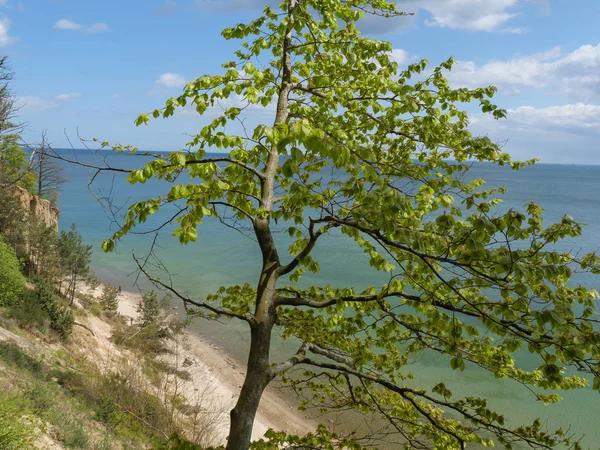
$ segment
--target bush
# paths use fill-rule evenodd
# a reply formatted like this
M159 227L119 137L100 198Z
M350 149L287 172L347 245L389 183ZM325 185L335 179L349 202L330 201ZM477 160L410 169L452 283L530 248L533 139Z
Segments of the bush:
M65 306L57 305L53 312L50 316L51 324L51 329L55 331L62 339L67 339L72 332L74 321L73 312Z
M0 236L0 306L11 306L18 303L22 294L25 289L25 279L20 271L20 263L16 256L14 249L4 242L3 238Z
M161 310L157 292L152 290L143 294L142 299L138 305L137 310L139 316L138 321L141 326L147 326L156 322L160 316Z
M109 396L101 397L95 407L96 418L100 421L107 425L110 429L114 429L123 419L123 414L120 410L119 406L114 398Z
M51 325L51 329L57 333L61 338L66 339L71 334L74 321L73 313L64 303L64 302L55 292L51 283L43 278L36 280L36 289L35 293L38 303L43 310L47 312Z
M106 284L103 288L100 301L105 311L116 312L118 308L120 288L109 284Z
M10 308L6 317L16 320L21 327L30 329L35 328L42 329L50 319L47 311L39 304L37 294L32 291L26 290L22 298L20 303Z

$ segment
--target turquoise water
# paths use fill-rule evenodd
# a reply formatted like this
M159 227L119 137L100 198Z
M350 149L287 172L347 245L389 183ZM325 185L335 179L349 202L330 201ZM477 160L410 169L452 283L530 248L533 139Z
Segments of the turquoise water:
M475 164L470 176L485 179L489 186L509 186L500 209L521 208L532 199L544 207L547 222L557 220L565 213L585 224L581 238L562 241L557 249L587 252L600 248L600 166L568 166L540 164L517 172L487 164ZM491 403L512 420L529 423L536 417L540 417L552 427L571 425L571 433L585 436L585 443L591 448L600 448L600 395L590 390L562 393L564 400L557 405L548 407L538 404L530 393L515 383L495 380L477 368L469 367L463 372L451 371L448 362L436 355L425 354L410 367L421 386L430 387L442 380L458 394L487 396ZM222 285L256 283L260 253L255 242L213 220L208 220L198 229L199 237L196 243L183 247L167 230L158 241L158 254L171 273L177 287L199 299ZM87 242L95 244L94 269L101 279L119 284L125 289L133 289L135 266L130 256L133 248L139 256L147 251L151 238L147 236L129 236L120 243L116 253L104 254L99 249L100 242L112 233L110 216L88 189L89 170L78 166L68 165L65 174L69 181L63 188L60 203L61 213L60 226L65 229L74 221ZM362 287L385 282L384 277L370 269L366 255L341 235L334 234L322 240L314 253L322 268L320 274L304 278L307 283ZM196 320L192 327L238 358L243 360L247 347L247 333L243 325L229 323L225 325ZM103 175L95 181L106 193L112 185L113 203L117 206L164 193L165 188L156 182L131 186L121 177L113 179L112 175ZM123 167L134 167L143 164L143 158L109 154L107 161ZM275 358L288 356L296 347L278 343L273 350ZM599 280L587 275L579 275L574 281L589 287L599 287ZM93 155L82 151L64 153L70 157L76 156L81 161L97 161ZM277 240L285 247L287 234L277 234ZM148 284L141 280L142 288Z

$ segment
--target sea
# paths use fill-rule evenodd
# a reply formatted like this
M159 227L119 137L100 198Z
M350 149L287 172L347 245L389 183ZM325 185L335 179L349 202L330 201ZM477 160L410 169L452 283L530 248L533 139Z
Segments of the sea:
M143 234L159 222L151 221L139 230L140 234L127 236L119 242L115 252L106 254L100 248L100 243L114 232L125 205L154 196L164 195L168 188L163 182L153 181L143 184L130 185L123 174L103 170L95 176L95 170L80 164L63 163L66 182L62 187L60 195L60 227L66 229L74 222L86 242L94 245L93 268L100 280L121 286L123 290L151 289L149 282L138 276L132 253L139 257L144 256L154 242L156 253L167 272L156 272L164 280L171 280L178 289L193 298L201 299L221 286L246 283L255 284L260 270L260 254L257 244L242 230L234 230L213 219L207 219L198 229L198 240L184 247L172 234L173 228L165 227L156 241L153 234ZM533 201L545 208L544 217L547 225L566 214L584 225L582 235L575 239L568 239L558 243L555 249L583 253L599 250L600 246L600 166L539 164L517 171L487 163L474 163L468 177L485 179L488 187L507 186L499 211L510 209L524 210L526 204ZM557 393L564 399L556 405L546 406L537 401L531 393L516 382L495 379L479 368L468 365L464 372L451 370L448 358L427 354L412 361L409 368L420 386L430 387L442 381L457 395L475 395L487 398L490 406L505 414L509 424L529 424L538 416L550 430L561 427L574 435L583 437L584 448L600 449L600 393L587 389ZM333 233L321 240L314 254L321 267L321 273L304 278L304 284L363 287L385 283L386 278L369 267L367 256L343 235ZM248 347L248 331L244 324L194 319L190 326L193 331L201 334L230 355L244 363ZM85 164L107 167L137 168L144 164L146 157L85 150L60 150L62 157ZM292 355L298 344L277 340L273 347L273 360ZM577 273L572 282L590 288L600 288L600 277ZM282 249L287 249L289 237L276 227L276 240ZM532 369L534 362L523 355L518 360L525 368ZM175 301L172 308L183 315L182 305Z

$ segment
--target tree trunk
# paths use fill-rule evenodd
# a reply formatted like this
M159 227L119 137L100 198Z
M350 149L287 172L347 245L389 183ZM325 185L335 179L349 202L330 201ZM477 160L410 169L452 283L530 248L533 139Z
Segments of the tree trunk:
M74 302L74 298L76 286L77 275L73 273L73 277L71 282L72 284L70 291L70 306L73 306Z
M230 431L226 450L247 450L250 444L253 425L261 397L266 387L274 376L270 367L270 350L272 330L276 319L276 286L278 277L279 257L269 226L268 219L256 219L254 227L258 242L261 248L263 259L263 264L259 283L257 289L257 297L254 315L254 320L251 324L251 342L247 365L246 377L237 402L230 414L231 420Z
M257 217L253 221L254 229L262 254L263 265L258 285L254 320L251 324L251 342L246 375L236 406L230 413L231 423L226 450L247 450L250 446L253 425L260 401L265 388L274 377L270 364L271 333L277 317L276 306L276 286L279 275L277 271L280 266L280 261L270 228L269 219ZM276 115L273 126L286 123L289 117L288 102L292 86L292 67L291 54L293 31L293 22L291 19L283 39L282 70L282 82L278 97ZM274 145L270 149L264 172L265 178L262 182L261 191L261 206L267 211L272 211L275 200L275 177L279 160L278 146ZM295 0L288 0L288 17L292 18L297 4Z
M250 444L254 420L258 409L261 397L266 387L272 378L270 374L268 360L270 347L271 327L258 326L251 331L251 347L247 367L246 377L237 402L234 408L230 413L231 422L229 435L226 450L247 450Z

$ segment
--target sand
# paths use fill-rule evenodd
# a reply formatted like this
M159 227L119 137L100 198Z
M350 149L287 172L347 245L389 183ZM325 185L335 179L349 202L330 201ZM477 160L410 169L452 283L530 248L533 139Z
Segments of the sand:
M245 376L245 366L234 359L223 350L196 333L185 331L182 338L172 344L176 352L170 357L177 365L190 373L191 379L183 386L183 393L192 402L195 397L202 396L202 403L210 406L216 413L216 433L222 441L226 438L229 425L229 412L234 406ZM273 389L267 389L263 396L254 425L252 439L260 439L268 429L284 430L290 433L302 435L315 430L317 424L305 418ZM126 318L135 320L138 315L137 306L141 300L141 294L122 291L119 297L118 313ZM91 292L97 298L101 293L103 285Z

